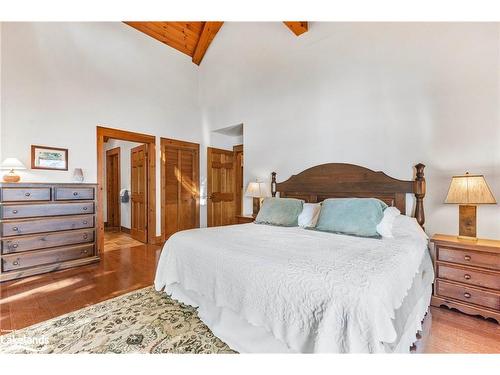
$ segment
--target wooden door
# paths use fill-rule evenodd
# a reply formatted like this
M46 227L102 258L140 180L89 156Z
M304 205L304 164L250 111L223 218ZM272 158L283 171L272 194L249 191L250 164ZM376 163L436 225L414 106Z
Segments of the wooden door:
M233 147L235 170L235 215L243 215L243 196L244 192L243 179L244 174L243 173L243 145L238 145Z
M164 239L168 239L171 235L179 231L199 227L199 144L169 139L161 139L162 159L162 216Z
M139 241L146 243L147 241L147 198L148 160L147 145L142 145L131 149L131 195L130 199L131 203L131 236Z
M233 151L213 148L209 147L207 153L207 191L208 195L207 210L207 223L209 227L214 226L220 226L234 224L236 223L235 200L236 196L235 179L234 156Z
M119 229L121 225L120 210L120 199L119 195L120 187L120 146L106 151L106 196L107 218L106 222L109 229Z

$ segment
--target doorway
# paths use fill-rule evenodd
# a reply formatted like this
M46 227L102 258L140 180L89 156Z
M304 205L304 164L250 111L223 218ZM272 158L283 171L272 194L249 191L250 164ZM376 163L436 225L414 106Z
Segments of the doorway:
M155 195L156 187L156 179L155 136L97 126L97 179L98 187L97 228L98 232L97 245L99 253L104 252L104 224L108 219L108 204L107 200L108 184L108 179L114 180L111 183L112 187L110 191L113 202L127 200L122 198L124 190L128 190L130 213L130 228L123 225L127 205L123 205L118 209L120 213L120 231L127 233L127 229L130 229L130 244L135 243L142 243L157 244L161 239L156 238L156 199ZM124 155L130 156L130 178L125 180L130 183L120 184L120 189L116 188L116 178L108 176L106 172L108 165L107 149L117 148L108 146L114 141L126 141L134 147L120 147L120 174L123 181L125 159ZM111 171L115 169L115 161L111 155L109 160ZM117 222L116 215L111 218L114 227ZM120 242L122 238L117 238L115 242ZM112 215L116 212L113 206ZM115 194L117 190L122 193Z
M119 194L120 190L120 183L121 179L120 174L121 165L120 158L120 147L116 147L106 151L106 167L105 171L106 177L106 217L105 226L107 230L120 230L121 226L120 207L120 198Z
M199 228L199 221L200 190L199 181L199 144L172 139L161 138L161 200L162 218L161 216L162 236L164 241L168 239L171 235L179 231L188 229Z

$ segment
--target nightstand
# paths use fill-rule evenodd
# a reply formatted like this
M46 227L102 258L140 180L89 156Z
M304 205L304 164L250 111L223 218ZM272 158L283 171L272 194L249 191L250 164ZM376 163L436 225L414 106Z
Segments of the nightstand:
M236 223L238 224L242 224L251 223L256 219L252 216L248 215L237 215L236 218Z
M435 234L431 240L435 249L435 272L436 276L431 305L439 307L444 305L450 308L455 308L465 313L473 315L480 315L486 318L493 318L500 324L500 241L480 239L476 241L461 240L454 236Z

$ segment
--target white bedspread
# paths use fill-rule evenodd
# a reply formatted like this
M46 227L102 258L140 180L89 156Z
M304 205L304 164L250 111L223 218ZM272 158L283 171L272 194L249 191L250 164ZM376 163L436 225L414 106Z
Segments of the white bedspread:
M295 352L384 352L384 343L393 343L397 336L392 321L407 292L427 250L427 239L416 223L414 229L406 230L392 239L367 239L295 228L288 228L251 224L191 230L177 233L167 241L159 261L155 282L157 291L178 284L211 300L216 306L228 308L253 325L265 328Z

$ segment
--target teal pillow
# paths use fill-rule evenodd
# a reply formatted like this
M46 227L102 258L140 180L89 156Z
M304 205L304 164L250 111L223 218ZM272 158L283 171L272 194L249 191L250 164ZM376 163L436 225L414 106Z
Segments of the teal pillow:
M318 222L315 228L316 230L346 234L364 237L380 237L376 229L383 217L383 212L387 206L384 202L374 198L340 198L338 199L328 199L323 202Z
M298 199L290 198L266 198L255 220L255 223L260 224L268 224L272 225L290 227L298 225L298 217L302 211L303 205L303 201Z

